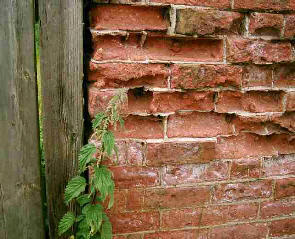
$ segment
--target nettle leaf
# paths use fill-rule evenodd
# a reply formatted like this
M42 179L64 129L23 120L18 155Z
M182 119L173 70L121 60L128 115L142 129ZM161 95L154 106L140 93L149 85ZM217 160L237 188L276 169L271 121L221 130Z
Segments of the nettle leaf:
M115 139L114 135L111 131L107 131L103 134L102 138L102 142L104 151L106 152L108 156L111 156L112 154L112 152L114 148L115 143Z
M60 221L58 227L58 232L59 236L60 236L66 232L72 227L75 222L75 215L71 212L67 212Z
M107 118L106 114L103 112L101 112L97 114L96 115L93 121L92 122L92 128L95 129L97 128L102 124L103 120Z
M81 193L85 191L86 183L86 179L80 176L77 176L71 179L66 187L65 192L65 201L67 204L73 199L79 196L80 194Z
M87 224L91 227L91 235L95 235L97 233L101 226L103 217L103 209L102 205L98 204L92 205L88 204L83 210L82 213L84 213L86 217Z
M76 237L79 239L89 239L90 237L90 227L87 223L85 216L84 215L84 219L79 222L78 227L78 232L76 233Z
M114 200L114 183L112 178L112 174L110 170L105 166L101 166L99 167L94 167L94 176L92 179L92 184L94 185L95 189L99 191L100 193L100 198L103 202L105 200L108 195L110 195L110 201L108 207L109 208L111 208L113 204Z
M101 229L101 239L112 239L112 225L109 220L109 219L105 213L103 213L103 223Z
M87 144L81 148L79 155L79 169L80 173L84 172L86 169L87 164L92 160L93 156L97 150L95 145L93 144Z
M77 199L77 203L78 202L80 206L83 206L91 201L90 195L88 194L82 194L84 195L80 195Z

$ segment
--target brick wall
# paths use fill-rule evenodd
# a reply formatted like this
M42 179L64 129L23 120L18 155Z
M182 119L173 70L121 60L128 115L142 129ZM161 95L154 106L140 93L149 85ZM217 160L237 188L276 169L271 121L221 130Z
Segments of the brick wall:
M88 109L91 117L103 109L117 88L128 88L128 100L123 108L126 123L125 130L116 131L120 153L119 163L111 166L116 183L115 205L110 214L116 239L145 239L160 238L164 239L215 238L255 239L260 238L295 238L295 70L293 41L295 34L295 0L161 0L139 1L111 0L111 3L97 3L90 11L90 23L92 36L93 52L88 74Z

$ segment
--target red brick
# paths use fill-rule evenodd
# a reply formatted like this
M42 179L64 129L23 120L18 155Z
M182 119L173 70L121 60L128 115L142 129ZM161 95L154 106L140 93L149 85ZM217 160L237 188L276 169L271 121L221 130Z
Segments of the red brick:
M295 174L295 155L293 154L289 154L291 155L284 155L274 156L271 158L265 158L263 161L263 165L262 174L265 176L287 175L291 174Z
M202 209L173 209L175 210L163 211L162 214L162 223L161 227L164 229L171 229L187 227L195 226L199 226L200 224L200 220L202 216L201 211L202 213Z
M126 239L125 236L113 236L112 239Z
M115 137L118 138L138 138L142 139L151 138L163 138L164 136L163 126L162 119L157 117L149 116L143 117L145 116L136 116L132 115L125 118L124 117L125 124L123 129L119 128L115 131Z
M98 88L109 88L132 87L140 87L144 86L157 87L167 87L168 83L167 81L169 74L168 68L164 65L158 64L128 64L116 63L100 64L96 64L90 61L90 69L88 75L88 81L94 82L94 85Z
M143 46L141 46L140 38L143 37L139 34L129 34L128 39L120 36L115 36L107 35L94 37L93 44L94 51L93 58L98 61L103 60L135 60L139 61L152 60L175 61L222 61L223 57L223 44L222 40L214 39L205 39L183 38L177 38L160 35L148 35Z
M245 66L243 73L243 87L252 87L259 86L268 87L272 87L272 68L268 66L248 65L249 66Z
M282 28L283 30L283 25L284 19L283 15L279 14L261 13L252 13L251 15L250 13L249 31L251 34L258 35L263 35L280 37L281 31Z
M283 65L277 66L274 70L274 85L275 87L294 88L295 86L295 64L289 64L287 65Z
M117 91L115 90L102 91L97 88L93 86L89 86L88 89L88 111L91 118L94 118L96 114L105 110L106 110L107 107L109 102L117 93ZM128 104L127 106L127 102L126 102L119 106L124 113L126 111Z
M270 180L266 180L262 181L241 183L222 184L215 187L214 196L214 200L218 202L227 201L231 202L232 201L243 200L247 199L268 198L272 195L272 181Z
M105 5L101 6L98 6L90 10L91 25L90 23L91 28L98 30L113 30L111 29L120 30L131 30L135 31L146 30L152 30L163 31L167 30L168 26L168 20L164 19L164 14L167 10L166 8L154 7L119 5Z
M261 203L261 218L278 217L276 216L289 215L294 214L295 210L295 201L277 201L273 202L265 202Z
M126 207L127 211L139 211L143 208L144 196L144 189L130 189L126 194L126 200L127 198Z
M250 0L245 1L241 0L235 0L234 7L234 8L243 9L262 9L281 10L290 10L294 9L294 0Z
M219 239L265 239L267 235L268 230L267 228L267 224L244 224L240 225L231 225L227 227L216 228L212 229L210 238Z
M225 34L236 33L240 32L241 25L243 20L243 15L239 13L235 12L223 11L212 10L196 9L192 9L189 8L185 9L178 9L177 12L176 33L180 34L195 35L195 34L200 35Z
M286 113L285 113L281 116L273 117L272 122L273 122L279 125L285 129L291 132L295 132L295 112L288 112Z
M293 218L289 218L291 219L285 219L277 221L272 221L270 225L270 236L276 236L291 235L295 234L295 219Z
M153 2L165 4L185 5L200 6L215 7L223 9L225 8L229 8L230 6L230 1L228 0L150 0L150 2Z
M189 239L196 238L196 230L188 230L184 231L176 231L168 232L170 231L164 232L159 232L146 234L144 235L144 239Z
M220 135L228 135L233 133L233 128L231 124L227 120L225 115L213 113L191 112L187 112L185 113L180 113L170 116L168 120L168 137L212 137Z
M229 166L227 162L214 162L209 164L189 165L171 166L167 166L164 171L162 176L163 184L168 185L191 184L206 181L214 181L223 180L227 179L228 175Z
M237 135L238 133L243 132L249 132L261 135L264 135L268 133L266 126L263 122L257 122L252 119L252 117L244 117L240 116L238 117L234 117L232 121L235 127L235 131Z
M133 213L124 213L112 215L110 218L113 228L113 233L131 233L140 231L155 230L159 228L159 221L160 217L158 212L147 212L137 213L131 212Z
M175 88L194 89L206 87L212 87L225 86L241 87L242 75L243 72L241 67L237 66L219 65L172 65L172 72L171 87Z
M125 191L121 190L115 190L114 193L114 202L113 207L107 212L114 213L120 213L125 212L126 208L126 195ZM105 205L107 208L109 201L105 201Z
M260 160L256 158L244 158L246 159L241 159L235 160L232 162L231 173L231 177L232 179L239 178L258 178L260 175Z
M292 60L292 53L291 44L286 42L282 42L274 43L269 41L257 40L252 40L241 38L234 37L227 39L227 59L229 62L236 63L251 62L259 64L274 62L287 62Z
M197 187L195 188L171 188L151 189L147 189L146 191L144 203L145 208L182 208L190 206L190 207L195 206L200 206L206 203L210 200L210 187Z
M208 162L214 159L215 153L215 142L200 142L202 143L194 142L168 142L164 143L147 143L147 153L146 164L150 166L175 165L179 164Z
M127 235L126 238L127 239L142 239L143 235L144 234L129 234L131 235Z
M212 92L196 92L191 91L187 92L162 93L157 92L153 93L153 97L150 108L152 113L159 112L174 112L180 110L189 110L212 111L214 108L214 101L213 103L214 93Z
M201 221L201 225L204 226L216 225L225 224L225 223L249 219L255 219L257 216L258 208L258 204L242 204L240 205L218 206L211 206L207 208L205 208L202 214Z
M223 91L218 94L218 99L216 105L216 109L218 113L235 112L237 111L242 112L253 112L257 113L266 112L283 112L283 99L284 93L275 91L271 92L255 91L250 91L245 93L233 91Z
M295 196L295 178L290 178L286 179L280 179L276 181L275 190L275 198L277 199L289 197L291 196Z
M294 38L295 34L295 15L293 14L291 15L286 15L285 18L286 18L284 37L290 38Z
M216 157L221 158L228 159L226 158L237 159L246 157L257 156L268 156L277 155L277 150L272 146L275 146L276 141L272 141L272 137L258 136L260 135L242 133L238 136L234 136L225 138L219 138L216 147Z
M286 134L282 134L282 133L278 135L273 135L268 137L272 142L273 146L278 152L278 154L288 154L295 153L295 141L294 136Z
M287 95L286 106L286 110L289 111L295 111L295 92L289 92Z
M122 165L129 166L142 166L144 161L145 155L145 143L141 142L137 142L132 140L120 140L115 142L118 149L118 155L114 154L110 157L110 160L105 161L104 164L107 165L117 165L124 166ZM93 143L97 145L100 143L94 140ZM96 156L99 157L99 155Z
M123 189L124 188L142 187L155 186L159 185L159 173L157 169L156 168L142 167L127 167L119 166L117 167L112 167L110 168L113 173L116 187Z

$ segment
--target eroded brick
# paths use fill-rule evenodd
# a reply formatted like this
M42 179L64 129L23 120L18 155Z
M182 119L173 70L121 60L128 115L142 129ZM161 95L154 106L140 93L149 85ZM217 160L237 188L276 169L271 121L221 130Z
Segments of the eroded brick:
M172 75L171 86L172 88L195 89L206 87L231 86L239 88L241 86L243 69L238 66L216 65L172 65Z
M284 10L290 10L294 9L295 5L295 2L292 0L249 0L245 1L241 0L235 0L234 4L234 8L241 9L262 9L279 10L283 11Z
M100 88L109 88L132 87L141 87L145 86L154 87L168 87L168 81L167 81L169 74L168 68L164 65L158 64L127 64L119 63L97 64L90 61L90 69L88 75L88 81L94 82L95 87Z
M199 226L200 224L201 215L202 209L198 208L199 209L176 209L162 212L162 223L161 227L165 229L171 229L195 226Z
M286 15L286 18L284 37L290 38L294 38L295 34L295 15L293 14L291 15Z
M290 215L295 213L295 201L274 201L269 202L265 202L261 203L261 213L260 213L262 218L267 218L280 216L285 215Z
M289 218L291 219L285 219L271 222L270 229L270 236L279 236L290 235L295 234L295 219L293 218Z
M137 138L141 139L152 138L162 138L164 137L164 133L162 119L158 117L148 116L139 116L131 115L129 116L124 118L125 124L124 123L124 128L118 128L114 131L116 139L117 138Z
M210 187L199 187L201 186L193 188L171 188L151 189L147 189L145 194L144 207L147 208L180 208L196 206L200 206L206 203L210 200Z
M291 88L295 87L295 64L289 64L287 65L282 65L275 67L274 72L274 86L277 87Z
M173 115L168 118L168 137L212 137L220 135L228 135L233 133L233 127L228 121L225 115L213 113L191 112L185 113L180 113Z
M232 162L231 171L231 178L258 178L260 175L260 171L261 165L260 167L261 161L257 158L244 158L246 159L241 159L235 160Z
M134 30L132 31L149 30L163 31L167 30L169 24L169 20L164 18L166 8L157 7L153 7L122 5L102 5L94 8L90 10L91 25L90 23L91 28L98 30Z
M168 166L165 169L162 176L162 180L164 185L172 185L191 184L200 182L205 181L212 181L225 180L228 178L228 174L229 166L228 162L215 162L208 164L190 165Z
M271 92L267 92L251 91L245 93L234 91L223 91L218 94L218 99L216 104L216 108L217 112L221 113L232 112L253 112L257 113L268 112L283 112L283 99L284 93L276 91Z
M151 0L151 2L153 2L165 4L176 4L185 5L200 6L204 6L222 8L220 9L229 8L230 6L230 1L228 0Z
M295 196L295 178L290 178L286 179L279 179L276 181L275 190L275 198L277 199L284 198L292 196Z
M239 13L235 12L223 11L212 10L196 9L191 9L187 8L185 9L178 9L177 12L176 33L180 34L193 35L197 34L198 35L205 35L235 33L240 32L243 19L243 15Z
M272 180L264 180L262 181L252 182L238 183L234 183L217 185L215 188L214 193L214 200L217 202L228 202L241 200L252 199L263 198L267 198L271 197L272 193Z
M253 65L249 65L244 67L243 76L243 87L254 87L259 86L268 87L272 87L272 67L270 66L263 66Z
M159 176L159 172L157 168L143 167L134 167L118 166L116 167L112 167L110 168L113 173L116 187L123 189L125 188L142 187L156 186L160 184Z
M251 15L250 13L249 31L250 33L256 35L260 35L273 36L280 37L283 26L284 19L283 15L279 14L261 13L252 13Z
M227 39L227 61L234 63L238 63L251 62L259 64L275 62L275 63L282 62L287 62L292 60L292 56L291 52L292 52L291 44L287 42L280 42L274 43L269 41L255 40L246 39L244 38L233 37Z
M133 212L131 213L127 213L115 214L110 217L110 220L112 224L114 233L131 233L140 231L155 230L159 228L159 223L160 217L158 212L139 212L135 213Z
M142 45L140 40L142 35L138 33L130 34L128 38L119 36L103 35L105 36L94 36L93 43L94 52L93 54L93 58L98 61L105 60L131 60L140 61L151 60L174 61L205 61L203 62L212 61L220 62L223 58L223 44L222 40L216 39L203 39L179 38L169 37L165 35L148 35L143 46Z
M151 166L174 165L192 163L199 163L208 162L213 160L215 155L215 142L199 142L201 143L195 142L167 142L165 143L147 143L147 155L146 164Z
M211 231L210 238L219 239L236 239L240 238L247 239L262 239L266 238L268 231L267 224L243 224L241 225L237 225L233 226L233 225L225 227L217 228L215 228Z

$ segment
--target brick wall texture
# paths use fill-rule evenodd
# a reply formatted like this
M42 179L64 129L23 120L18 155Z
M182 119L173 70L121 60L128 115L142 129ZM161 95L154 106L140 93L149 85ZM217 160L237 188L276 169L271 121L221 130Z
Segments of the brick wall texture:
M88 109L91 117L103 109L119 87L127 89L128 100L121 109L125 119L125 130L119 129L115 132L120 155L117 163L109 163L114 175L116 186L114 207L110 212L115 239L238 239L295 238L295 59L294 55L295 19L295 0L151 0L147 1L133 0L112 0L94 3L89 13L93 50L88 72Z

